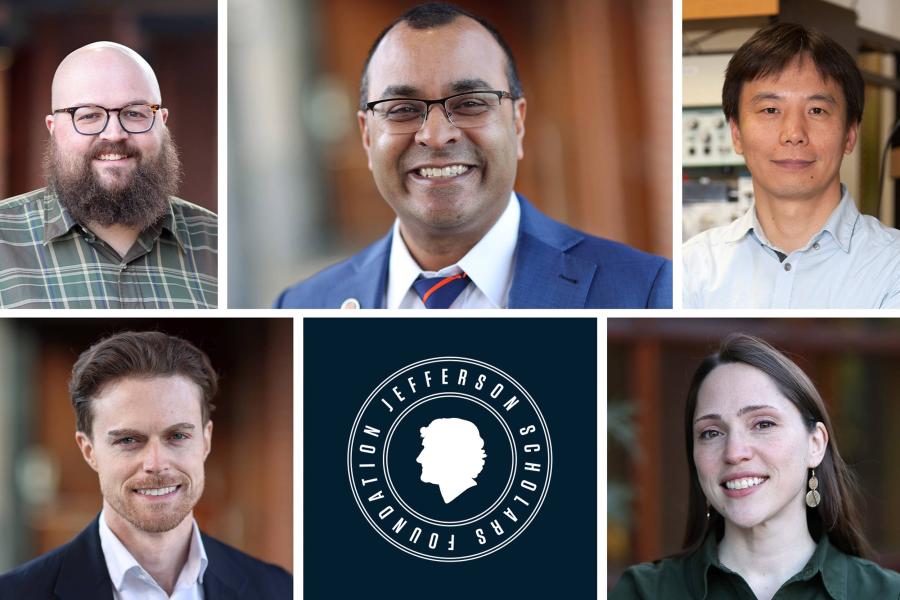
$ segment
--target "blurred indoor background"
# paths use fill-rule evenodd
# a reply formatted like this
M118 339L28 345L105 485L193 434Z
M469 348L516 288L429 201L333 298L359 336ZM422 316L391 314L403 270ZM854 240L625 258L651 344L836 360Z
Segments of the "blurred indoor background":
M44 120L51 108L51 82L58 63L72 51L88 43L104 40L117 42L130 47L143 56L154 69L161 88L163 106L169 109L168 126L180 153L185 176L178 196L217 212L217 0L0 0L0 199L21 194L45 186L41 160L49 137Z
M0 319L0 461L0 573L71 540L99 513L102 503L97 476L84 461L75 442L75 418L67 388L72 366L80 353L101 338L124 330L157 330L188 339L208 354L220 378L220 390L214 401L212 450L207 460L205 492L194 513L203 531L256 557L293 571L292 428L293 415L292 319L127 319Z
M355 252L387 234L394 215L376 190L361 146L356 118L359 79L366 53L380 31L416 2L408 0L340 0L230 0L228 4L228 180L229 306L269 307L282 289ZM644 250L671 257L672 118L672 6L670 0L556 0L499 0L487 3L474 0L458 0L458 5L488 19L504 35L516 58L528 103L524 159L519 165L516 188L548 215L594 234L626 242Z
M772 22L794 22L815 28L836 40L858 61L866 84L864 113L856 148L842 163L841 176L863 213L876 216L889 227L900 226L900 149L894 150L887 164L883 187L880 182L882 152L900 111L900 61L900 3L895 0L744 0L729 2L702 0L683 0L683 39L682 120L683 198L682 233L684 241L710 227L727 224L745 212L753 201L753 191L749 175L742 157L733 151L730 132L721 109L721 94L725 70L732 55L756 30ZM900 144L900 135L895 135L895 144Z
M723 338L734 331L757 335L789 355L811 378L827 405L842 456L858 476L864 496L864 528L877 553L877 562L897 571L900 567L900 479L897 463L900 449L900 319L608 319L607 324L608 339L608 475L607 518L608 583L611 588L627 566L664 557L680 550L687 515L688 471L684 445L683 410L690 379L704 357L714 352Z

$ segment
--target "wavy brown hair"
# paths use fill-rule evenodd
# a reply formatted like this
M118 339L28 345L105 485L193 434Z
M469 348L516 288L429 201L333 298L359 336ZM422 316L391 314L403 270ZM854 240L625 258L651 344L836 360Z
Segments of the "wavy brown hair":
M709 508L710 519L706 517L708 503L700 486L694 457L693 420L700 388L706 377L717 367L725 364L740 363L755 367L770 377L782 395L797 407L810 433L814 430L816 423L822 422L828 434L828 442L822 462L815 469L822 501L817 508L807 508L807 525L814 539L826 533L832 544L847 554L866 558L872 555L871 549L863 533L858 505L859 491L853 475L839 453L833 428L822 398L809 378L793 361L763 340L749 335L739 333L730 335L722 341L718 351L702 360L692 379L685 407L685 437L690 486L687 523L681 553L687 554L697 549L712 530L714 535L721 536L724 530L724 518L713 509Z

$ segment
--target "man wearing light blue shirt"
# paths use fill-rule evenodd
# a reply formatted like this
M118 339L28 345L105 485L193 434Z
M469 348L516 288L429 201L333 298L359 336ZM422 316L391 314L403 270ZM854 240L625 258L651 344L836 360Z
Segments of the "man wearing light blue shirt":
M850 193L841 184L839 170L844 155L853 152L863 111L863 80L851 56L833 40L798 25L782 23L761 29L736 52L729 64L723 89L723 107L731 128L735 150L744 157L753 180L755 205L735 223L703 232L685 243L683 250L684 272L683 300L685 308L873 308L900 307L900 231L883 226L877 219L860 214Z

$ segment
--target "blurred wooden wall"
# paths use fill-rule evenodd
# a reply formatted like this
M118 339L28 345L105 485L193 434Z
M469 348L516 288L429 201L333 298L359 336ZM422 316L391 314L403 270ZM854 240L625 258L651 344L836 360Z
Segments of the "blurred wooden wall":
M456 4L489 20L504 36L516 58L528 104L524 158L519 164L516 188L550 216L588 232L626 242L644 250L672 257L672 5L666 0L637 0L629 3L612 0L499 0L489 3L461 0ZM328 198L324 198L340 245L356 249L384 235L395 217L374 186L351 112L344 117L353 121L352 132L322 150ZM315 26L320 70L337 79L351 97L355 112L360 74L367 51L379 32L415 2L403 0L319 2Z

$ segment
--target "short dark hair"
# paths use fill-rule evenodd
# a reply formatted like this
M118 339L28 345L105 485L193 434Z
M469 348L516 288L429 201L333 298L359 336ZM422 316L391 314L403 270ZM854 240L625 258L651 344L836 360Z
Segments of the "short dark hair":
M417 6L407 11L383 30L377 37L369 51L362 70L360 88L360 110L366 110L366 105L368 101L368 67L375 52L380 43L390 30L400 23L405 23L414 29L422 30L436 28L451 23L459 17L467 17L473 19L487 30L497 42L505 54L507 59L506 72L510 95L515 99L521 98L523 93L515 60L510 48L498 31L486 20L451 4L437 2L433 2Z
M780 74L798 55L810 58L823 79L835 81L842 89L846 103L846 125L861 122L864 105L864 83L860 71L853 58L841 45L818 31L794 23L777 23L759 30L737 50L729 62L722 91L723 110L727 118L737 123L741 90L746 82L771 75Z
M99 341L81 354L73 367L69 388L72 403L76 413L76 429L91 437L93 416L90 403L108 384L130 377L145 378L175 376L183 376L197 385L201 391L201 413L204 426L210 419L210 414L215 408L211 401L217 391L218 377L211 364L207 355L191 343L178 337L155 331L136 332L130 331L116 334Z
M811 380L796 363L762 339L742 333L733 333L723 340L718 350L704 359L694 373L685 403L684 430L689 476L688 512L682 554L688 554L699 548L710 533L720 536L724 526L724 518L713 508L708 508L707 500L700 485L693 453L694 445L693 422L700 389L707 376L717 367L728 364L745 364L760 370L770 378L781 394L797 408L809 431L813 431L817 423L822 423L828 434L828 441L822 461L815 470L821 495L821 504L816 508L807 510L807 526L814 538L827 533L832 544L847 554L865 558L873 554L863 531L858 503L860 494L855 478L839 452L836 437L824 402Z

